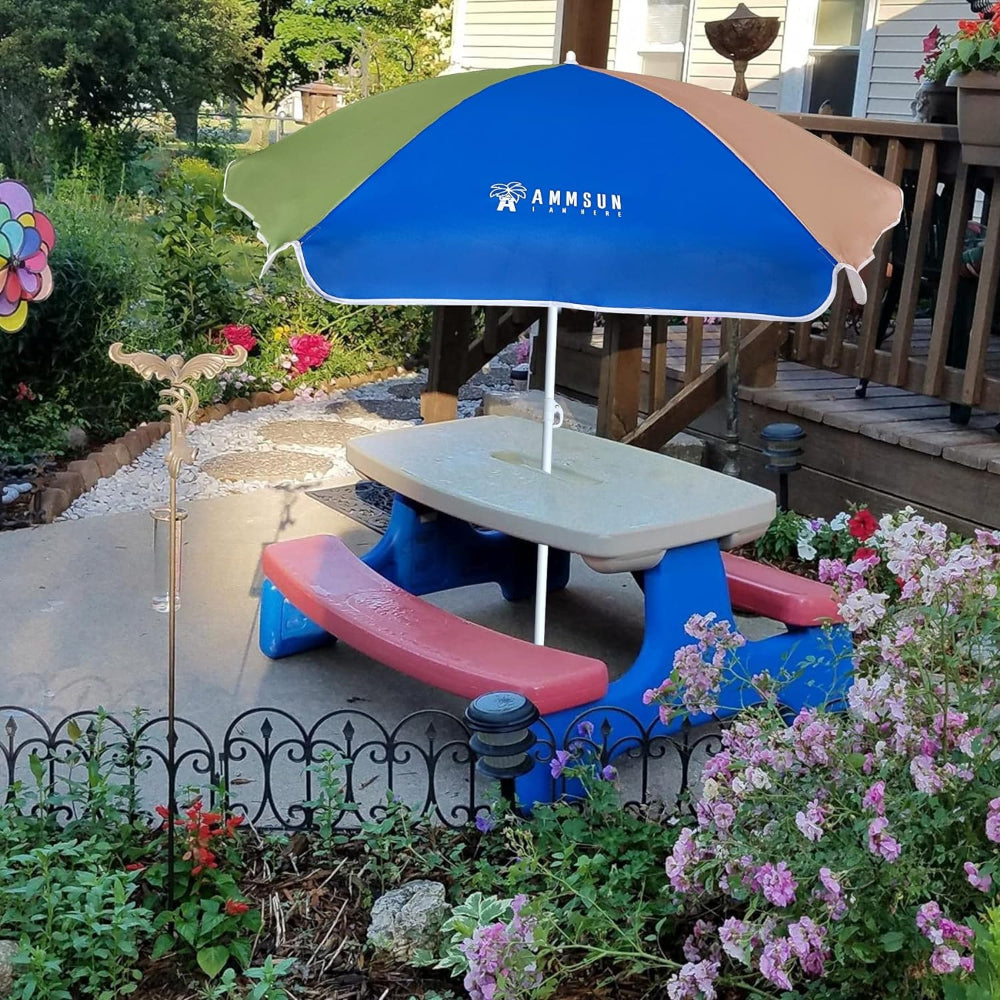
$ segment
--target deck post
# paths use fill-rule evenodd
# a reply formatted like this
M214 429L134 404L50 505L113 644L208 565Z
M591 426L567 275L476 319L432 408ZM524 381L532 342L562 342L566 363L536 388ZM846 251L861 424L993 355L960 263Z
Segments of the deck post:
M561 20L558 26L559 63L564 62L568 52L573 51L580 65L595 68L606 68L610 40L613 0L561 0Z
M597 432L599 436L619 440L636 429L638 425L642 371L642 353L644 329L644 317L637 314L608 314L605 318L604 344L601 360L598 403Z
M472 310L467 306L435 307L433 328L428 360L428 377L426 389L421 393L420 406L421 416L427 423L456 419L458 414L457 404L459 388L465 380L464 364L472 328Z

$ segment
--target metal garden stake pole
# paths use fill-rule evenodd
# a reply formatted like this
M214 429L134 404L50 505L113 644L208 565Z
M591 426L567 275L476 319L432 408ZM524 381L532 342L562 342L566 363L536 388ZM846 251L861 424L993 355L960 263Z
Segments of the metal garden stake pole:
M172 906L174 899L176 792L176 618L179 584L179 518L177 504L177 482L182 464L195 462L196 452L186 441L187 426L199 405L198 393L191 383L202 377L213 378L226 369L238 367L245 363L247 354L244 348L236 346L231 356L203 354L186 361L181 355L173 355L165 359L149 352L125 353L121 342L110 345L109 356L115 363L131 368L145 380L159 379L170 384L158 393L163 401L157 409L170 417L169 447L165 459L169 477L168 598L168 630L167 765L168 769L167 888L168 907Z

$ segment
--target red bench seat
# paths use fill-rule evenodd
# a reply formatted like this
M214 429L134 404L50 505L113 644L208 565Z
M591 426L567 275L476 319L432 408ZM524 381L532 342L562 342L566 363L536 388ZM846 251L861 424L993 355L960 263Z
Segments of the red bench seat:
M291 605L327 632L376 661L436 687L469 699L498 690L516 691L533 701L543 715L600 699L608 692L608 667L600 660L548 647L541 647L464 620L397 587L363 563L337 536L321 535L272 544L264 550L262 565L264 574Z
M841 619L831 586L804 578L783 570L728 553L722 554L733 609L755 613L778 621L790 626L805 627L820 625L828 621L839 623Z

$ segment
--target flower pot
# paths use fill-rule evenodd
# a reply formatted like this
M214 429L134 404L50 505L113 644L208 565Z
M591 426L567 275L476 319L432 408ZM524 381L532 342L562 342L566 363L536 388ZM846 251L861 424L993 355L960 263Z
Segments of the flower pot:
M522 390L526 389L529 375L529 366L526 364L517 364L511 370L511 379L515 389Z
M961 74L954 73L949 76L948 83L958 87L958 123L963 161L969 164L980 165L1000 166L1000 74L975 71Z
M918 122L956 125L958 120L957 101L957 88L942 82L923 81L918 88L910 107L914 118Z

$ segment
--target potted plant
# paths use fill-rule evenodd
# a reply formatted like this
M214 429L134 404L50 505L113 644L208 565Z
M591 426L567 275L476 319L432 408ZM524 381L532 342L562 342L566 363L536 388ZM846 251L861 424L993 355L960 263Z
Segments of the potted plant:
M958 124L963 158L967 163L1000 166L1000 6L996 6L976 20L959 20L957 32L942 41L942 59L949 59L950 74L947 82L958 87Z
M954 54L951 50L947 52L942 51L942 33L936 24L923 40L924 61L914 74L919 84L911 109L916 120L920 122L957 125L957 88L947 82L952 69Z

